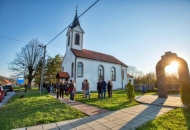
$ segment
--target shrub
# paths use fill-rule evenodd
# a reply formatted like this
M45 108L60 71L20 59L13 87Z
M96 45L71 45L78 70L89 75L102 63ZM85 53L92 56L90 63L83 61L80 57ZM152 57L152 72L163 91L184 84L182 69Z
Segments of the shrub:
M134 90L134 86L132 85L131 85L130 81L127 85L127 97L130 101L134 101L133 100L135 96Z
M184 81L181 86L180 92L182 104L183 103L187 109L188 111L190 108L190 95L189 97L190 91L190 83L186 81Z

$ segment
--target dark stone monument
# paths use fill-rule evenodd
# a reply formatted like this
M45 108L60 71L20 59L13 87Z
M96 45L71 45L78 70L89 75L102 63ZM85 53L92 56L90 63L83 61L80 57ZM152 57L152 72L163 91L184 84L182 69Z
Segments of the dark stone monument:
M175 61L176 62L179 64L178 69L179 77L179 81L180 85L181 85L183 81L187 81L190 82L189 70L188 67L187 62L183 59L179 57L178 58L176 53L173 53L169 51L170 52L165 52L165 55L161 56L161 60L157 63L156 68L157 83L158 93L158 97L161 98L166 98L168 97L167 92L166 82L165 77L165 67Z

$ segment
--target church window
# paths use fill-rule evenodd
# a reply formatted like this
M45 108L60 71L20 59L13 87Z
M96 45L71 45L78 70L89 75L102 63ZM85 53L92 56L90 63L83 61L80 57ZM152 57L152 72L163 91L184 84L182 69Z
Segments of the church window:
M77 33L75 36L75 44L78 45L79 45L80 37L81 36Z
M111 70L111 79L112 81L116 81L116 72L114 67L112 67Z
M78 77L82 77L83 75L83 65L80 61L78 64L77 75Z
M72 63L71 68L71 77L73 77L74 73L74 63Z
M70 44L70 36L69 34L68 41L68 47Z
M104 69L102 65L101 64L98 68L98 78L100 79L104 79Z
M124 79L124 69L122 69L122 79Z

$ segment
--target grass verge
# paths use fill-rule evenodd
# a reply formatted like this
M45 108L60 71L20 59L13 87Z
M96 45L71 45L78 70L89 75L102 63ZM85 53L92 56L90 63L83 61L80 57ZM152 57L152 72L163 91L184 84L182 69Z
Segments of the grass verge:
M150 121L138 128L136 129L139 130L176 130L174 129L183 130L189 130L190 128L190 112L186 110L183 108L178 108L176 109L175 109L155 119Z
M76 100L80 102L101 108L106 109L111 111L118 110L129 107L134 106L140 104L134 101L130 102L127 98L127 92L124 90L115 90L117 91L113 91L112 96L112 98L108 98L108 96L106 99L100 100L98 97L98 96L97 92L91 92L91 94L90 99L83 98L83 95L80 93L79 92L75 98L75 100ZM140 91L135 91L135 95L137 96L142 94L142 92ZM145 94L154 94L157 92L148 92ZM106 95L108 95L107 92Z
M4 130L10 130L10 129L36 125L43 124L60 121L79 118L86 116L83 113L64 104L56 100L51 96L47 94L39 94L39 92L32 91L27 93L26 93L24 98L19 98L20 94L15 95L4 107L0 108L0 128Z

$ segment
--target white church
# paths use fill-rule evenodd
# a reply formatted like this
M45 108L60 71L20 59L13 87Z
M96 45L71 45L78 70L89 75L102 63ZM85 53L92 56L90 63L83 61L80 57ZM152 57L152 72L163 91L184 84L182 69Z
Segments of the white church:
M80 25L78 18L77 13L76 14L72 24L68 29L66 34L67 38L66 43L66 51L63 62L62 63L62 72L59 72L58 75L59 78L66 78L74 80L76 83L77 91L81 91L82 83L84 79L88 79L88 83L89 81L91 87L90 90L92 91L96 91L97 89L97 83L99 79L103 79L107 82L109 81L107 80L112 80L113 85L113 89L119 89L124 88L128 81L127 76L127 68L128 66L113 56L90 50L84 49L83 46L83 38L84 32Z

